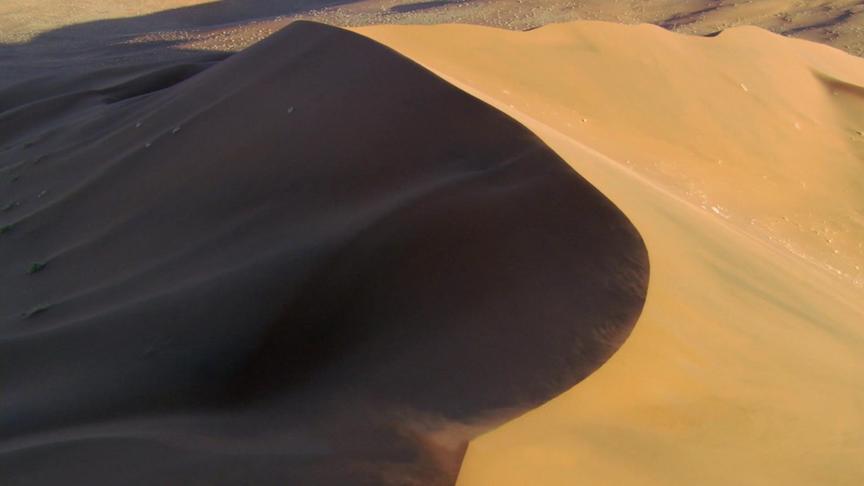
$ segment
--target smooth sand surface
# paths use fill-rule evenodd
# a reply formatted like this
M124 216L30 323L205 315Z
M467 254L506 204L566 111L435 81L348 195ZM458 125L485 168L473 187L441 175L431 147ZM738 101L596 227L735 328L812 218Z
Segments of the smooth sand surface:
M34 80L0 91L0 385L0 477L4 486L19 485L453 484L468 440L568 390L602 364L627 337L644 304L648 277L647 254L640 235L619 210L527 129L391 50L357 34L320 24L296 23L258 45L226 60L123 66Z
M864 126L864 61L827 47L784 38L755 28L734 29L712 38L685 37L652 27L577 22L518 33L471 26L373 27L358 30L402 52L524 123L625 212L643 235L653 264L646 308L628 341L602 368L561 397L471 442L459 479L459 485L794 485L858 485L864 480L864 293L861 288L864 232L862 137Z

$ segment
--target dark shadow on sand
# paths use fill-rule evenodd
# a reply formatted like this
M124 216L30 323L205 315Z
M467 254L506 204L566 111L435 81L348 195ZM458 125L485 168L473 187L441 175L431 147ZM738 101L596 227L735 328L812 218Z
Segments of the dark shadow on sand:
M25 44L0 44L0 89L30 78L88 72L99 68L134 63L164 62L174 60L192 60L219 57L211 51L203 52L175 49L183 40L161 40L133 43L127 42L142 34L167 31L210 29L255 20L270 20L275 18L299 16L321 9L353 3L357 0L219 0L208 3L171 9L135 17L101 20L66 26L39 34Z
M0 400L0 477L4 486L71 484L106 485L452 485L469 439L566 391L599 367L624 342L641 312L648 286L648 259L641 237L624 215L526 128L393 51L357 34L316 23L297 22L240 54L182 51L174 43L92 45L64 57L63 46L103 28L113 40L133 34L145 21L130 19L73 26L40 36L29 45L2 47L3 63L24 55L38 77L0 89ZM225 2L216 11L182 10L201 25L230 18L242 2Z
M400 13L413 12L443 6L460 3L460 0L433 0L429 1L426 1L394 6L389 9L390 11Z

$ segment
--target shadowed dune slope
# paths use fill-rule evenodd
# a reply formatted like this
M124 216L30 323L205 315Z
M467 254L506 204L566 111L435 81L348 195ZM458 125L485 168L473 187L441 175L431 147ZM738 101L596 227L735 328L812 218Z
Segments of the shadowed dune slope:
M622 213L525 128L392 51L354 33L312 23L295 23L249 50L218 63L118 68L62 81L37 81L0 93L0 205L0 476L4 485L77 484L452 484L468 438L564 392L602 364L627 336L643 305L647 282L647 256L640 236Z

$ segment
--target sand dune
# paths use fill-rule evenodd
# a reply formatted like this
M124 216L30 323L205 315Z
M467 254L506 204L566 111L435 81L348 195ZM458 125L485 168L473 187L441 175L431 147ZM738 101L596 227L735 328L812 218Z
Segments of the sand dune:
M301 19L310 19L334 25L349 26L387 24L421 24L466 23L518 30L526 30L549 24L581 20L596 20L630 24L649 23L678 32L700 35L710 35L735 26L756 25L780 34L826 43L857 55L864 55L864 41L859 34L864 18L864 7L857 0L823 0L817 1L779 0L740 1L730 0L556 0L214 0L79 0L72 2L58 0L6 0L0 7L0 43L22 43L45 37L65 40L140 34L145 32L188 31L201 28L226 30L232 34L208 41L235 49L249 44L242 32L259 30L261 20L274 20L279 24Z
M79 0L73 3L56 0L9 0L0 6L0 42L19 42L59 27L115 19L142 17L131 24L143 26L149 22L159 31L179 26L188 28L241 22L269 17L311 18L338 25L365 25L390 23L415 24L468 23L523 30L553 23L580 20L598 20L622 23L650 23L680 32L704 35L741 25L756 25L783 34L827 43L861 55L864 44L857 33L861 26L863 6L855 0L822 0L818 2L789 0L764 0L743 2L732 0L584 0L577 2L558 0L295 0L289 2L276 0L118 0L108 2L97 0ZM162 22L154 25L155 18L152 14L160 14Z
M757 1L713 0L476 0L419 1L415 0L118 0L113 1L91 0L4 0L0 5L0 90L8 83L75 69L86 72L112 65L195 58L197 50L238 52L298 19L313 20L333 25L350 26L385 24L425 24L462 23L486 25L516 30L527 30L554 23L581 20L600 20L631 24L648 23L675 31L703 36L712 35L734 26L756 25L784 35L817 41L864 56L864 38L860 34L864 19L864 6L854 0L761 0Z
M677 195L760 239L766 239L864 289L864 230L860 202L864 140L864 101L858 92L864 84L864 64L858 59L817 44L790 40L755 28L736 29L708 39L676 35L652 26L628 26L600 23L552 26L521 35L498 30L451 26L430 29L372 27L366 32L478 90L532 116L628 166ZM506 53L507 62L492 54L496 49Z
M453 484L466 440L567 390L603 363L628 335L645 301L648 259L640 236L620 211L527 129L386 48L353 33L310 23L296 23L256 47L226 60L116 67L84 75L30 81L0 92L0 181L3 185L0 245L0 476L4 485L65 484Z
M107 12L47 16L41 25L0 6L3 39L28 42L0 49L1 84L35 73L65 73L0 90L0 180L3 184L0 245L2 337L0 341L0 475L8 484L138 483L452 484L473 485L860 485L864 439L864 209L861 205L864 61L834 49L735 25L748 23L862 53L858 2L597 1L471 2L349 2L308 14L343 26L383 22L471 22L522 29L577 17L658 24L664 28L588 22L549 26L521 33L471 26L390 26L359 29L518 120L533 133L381 47L329 28L300 23L255 48L222 62L226 52L240 49L290 21L291 17L225 26L218 22L249 21L242 4L263 15L276 14L275 3L249 1L205 5L115 2ZM651 283L640 320L619 352L586 379L625 339L643 302L648 267L640 234L651 257ZM465 441L518 416L472 442L460 467Z
M699 485L856 485L864 481L861 453L864 448L864 305L861 268L864 264L860 140L864 122L864 61L824 46L783 38L755 28L734 29L712 38L685 37L652 27L577 22L518 33L469 26L371 27L359 31L391 46L523 122L622 209L644 236L653 267L645 310L628 341L602 368L560 398L470 443L458 485L569 485L575 484Z

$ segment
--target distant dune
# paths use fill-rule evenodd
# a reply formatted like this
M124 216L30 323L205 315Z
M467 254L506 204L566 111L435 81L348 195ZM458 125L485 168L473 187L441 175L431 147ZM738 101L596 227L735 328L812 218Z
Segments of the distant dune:
M648 276L647 255L640 236L620 211L523 126L388 49L354 33L313 23L296 23L251 49L221 62L218 57L193 63L122 66L84 74L28 81L0 92L0 228L0 477L3 485L306 484L453 484L467 440L566 391L602 364L627 337L644 303Z
M299 19L310 19L334 25L349 26L387 24L427 24L460 23L484 25L515 30L527 30L548 24L584 20L596 20L630 24L649 23L674 31L698 35L712 35L735 26L756 25L784 35L826 43L857 55L864 55L864 38L859 34L864 22L864 6L857 0L765 0L751 1L723 0L538 0L112 0L5 0L0 6L0 43L28 42L46 34L67 41L91 37L124 36L153 32L187 31L184 36L203 28L205 38L214 29L233 33L229 37L209 38L210 43L234 49L251 41L240 32L248 29L251 20L255 31L263 20L282 24Z
M359 31L400 51L524 123L625 212L643 235L651 258L651 280L645 309L629 340L600 370L562 396L470 444L457 484L469 486L608 484L613 485L855 485L864 483L864 406L864 226L862 144L864 129L864 61L825 46L784 38L756 28L733 29L713 38L682 36L651 26L627 26L603 23L572 23L518 33L473 26L369 27Z
M860 56L864 55L864 6L858 0L770 0L748 1L724 0L489 0L77 0L4 0L0 5L0 90L8 83L36 76L53 75L59 71L79 70L85 72L111 65L196 58L198 50L237 52L268 36L293 21L303 19L347 27L384 24L431 24L454 23L485 25L515 30L528 30L550 24L580 20L605 21L629 24L650 23L673 31L702 36L712 36L736 26L755 25L787 36L821 42Z

